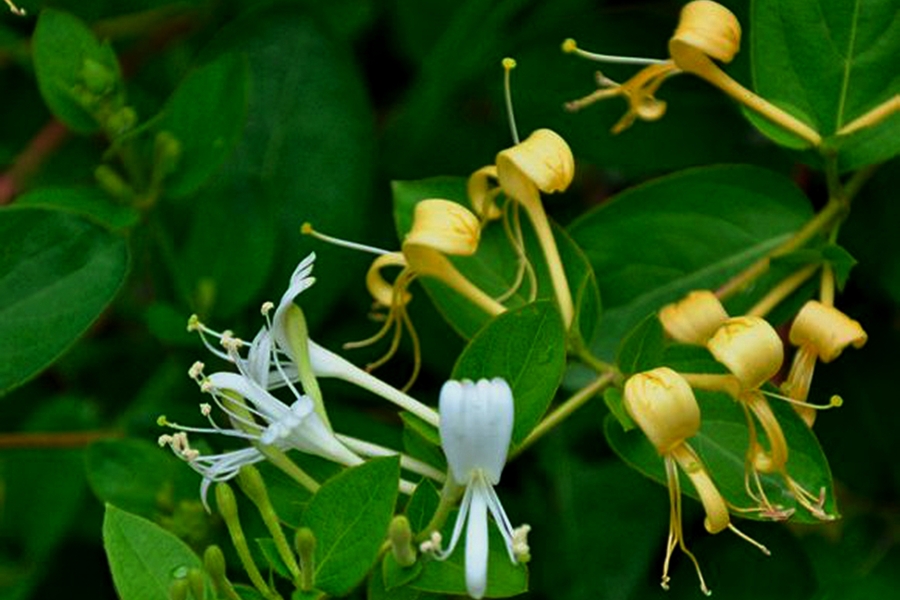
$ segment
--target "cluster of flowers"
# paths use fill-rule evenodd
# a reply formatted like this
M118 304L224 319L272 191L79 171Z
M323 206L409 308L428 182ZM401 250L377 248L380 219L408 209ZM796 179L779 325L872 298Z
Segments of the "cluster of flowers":
M808 403L808 394L816 361L829 362L837 358L847 346L861 347L868 338L861 325L834 307L815 300L806 303L794 320L789 335L790 342L797 347L789 374L781 385L781 394L770 393L762 388L780 372L784 358L784 347L779 335L767 321L757 316L729 317L716 295L708 291L697 291L659 311L659 318L666 332L678 343L705 346L716 360L727 368L728 374L680 373L666 366L633 375L625 384L624 401L627 412L651 442L665 462L671 507L670 532L663 572L663 586L667 585L669 560L676 544L688 555L696 567L703 591L708 591L696 559L685 545L681 528L680 485L676 465L681 467L694 486L706 512L705 527L711 534L730 529L768 554L768 550L735 528L729 520L729 508L736 512L755 512L773 520L787 519L795 511L770 502L760 479L761 472L779 475L797 503L815 517L827 521L836 517L825 512L825 489L813 494L792 478L787 469L789 450L785 435L768 402L767 396L789 401L810 428L814 424L816 409L840 405L838 396L827 407ZM745 486L747 494L756 504L751 507L729 506L717 489L703 463L687 441L701 430L701 412L692 388L726 393L742 407L746 416L749 441L745 463ZM764 446L756 430L756 422L761 425L768 447Z

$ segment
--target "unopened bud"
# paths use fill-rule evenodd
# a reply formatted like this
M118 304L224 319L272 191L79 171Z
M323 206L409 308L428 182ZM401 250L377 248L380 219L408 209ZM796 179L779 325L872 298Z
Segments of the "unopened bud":
M195 600L205 600L205 584L203 572L199 569L195 568L190 568L187 574L187 582L189 583L191 592Z
M154 144L154 157L155 161L154 170L160 176L164 176L173 172L176 168L182 153L182 144L170 131L161 131L156 136Z
M229 485L223 482L219 482L215 488L215 494L218 511L224 520L228 523L238 520L238 511L236 499L234 493Z
M131 107L125 106L111 114L105 121L104 128L108 134L114 137L120 136L134 128L138 120L137 112Z
M101 188L111 196L117 200L124 202L129 202L134 198L135 193L132 187L110 166L105 164L100 164L95 170L94 174L96 180Z
M231 583L227 580L225 558L221 549L215 545L210 545L204 550L203 561L204 569L209 576L219 596L227 596L227 592L231 587Z
M390 525L389 532L389 537L394 558L401 567L408 567L413 565L416 560L416 551L412 544L413 536L410 524L406 516L399 515L394 517Z
M629 415L638 425L660 454L666 454L686 439L696 434L700 427L701 415L696 399L687 381L675 371L667 367L660 367L653 370L635 374L626 381L624 391L624 404Z
M312 530L307 527L302 527L297 530L295 537L295 546L300 562L300 567L302 576L301 581L301 588L304 592L312 590L315 584L315 561L316 539Z
M97 96L103 96L109 93L112 89L116 81L116 76L115 72L106 66L90 58L85 58L82 65L81 78L86 89L93 94Z
M813 348L821 361L827 363L837 358L847 346L852 345L856 348L860 348L867 342L867 334L859 323L834 307L825 305L815 300L810 300L802 308L795 319L790 331L789 338L791 343L800 347L808 345Z
M729 319L721 326L707 343L707 347L717 361L723 364L737 377L744 389L756 389L775 375L781 367L784 356L783 343L774 328L764 319L757 317L742 316Z
M170 600L187 600L190 588L189 583L186 579L181 578L173 580L169 586L168 595Z
M711 292L707 290L691 291L686 297L679 301L667 305L660 310L659 318L666 332L676 341L687 344L704 345L720 326L728 319L728 315L718 298Z

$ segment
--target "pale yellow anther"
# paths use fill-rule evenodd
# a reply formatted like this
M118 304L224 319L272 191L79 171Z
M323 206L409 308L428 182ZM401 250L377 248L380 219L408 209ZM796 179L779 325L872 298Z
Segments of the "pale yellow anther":
M568 188L574 176L574 158L570 148L563 138L550 129L539 129L532 133L527 139L516 145L499 153L496 160L499 180L508 194L518 199L530 193L523 188L534 187L546 193L562 191Z
M403 246L416 245L432 248L444 254L463 256L469 256L476 252L480 237L480 224L477 217L465 207L455 202L441 199L425 199L416 204L412 227L405 239Z
M859 349L867 342L867 334L859 323L834 307L825 305L815 300L809 300L795 318L788 337L793 345L801 347L808 346L814 350L822 362L827 363L836 359L849 344Z
M774 328L762 318L744 316L728 319L707 342L707 347L716 359L728 368L738 379L745 389L756 389L775 375L781 367L784 356L783 344Z
M684 299L664 306L659 313L659 318L666 332L676 341L687 344L704 345L715 332L729 317L719 299L711 292L707 290L691 291Z
M699 431L701 419L700 410L693 392L685 379L675 371L667 367L662 367L636 374L627 380L624 390L624 405L629 415L645 434L660 454L666 454Z
M188 320L187 327L187 331L191 332L196 331L202 330L203 326L197 314L192 314Z

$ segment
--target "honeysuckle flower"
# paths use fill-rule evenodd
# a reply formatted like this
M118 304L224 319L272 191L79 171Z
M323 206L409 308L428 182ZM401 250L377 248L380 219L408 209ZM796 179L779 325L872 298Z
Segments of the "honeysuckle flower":
M563 50L595 61L648 65L625 84L617 84L598 72L597 79L601 88L594 93L566 105L569 110L577 110L602 99L621 95L629 102L629 110L612 129L615 134L629 127L637 118L650 121L661 118L665 112L666 103L655 98L655 93L665 80L680 73L690 73L703 79L722 90L737 101L812 145L821 143L821 134L788 113L755 94L728 76L713 60L728 64L740 49L741 27L736 17L725 7L709 0L695 0L683 6L677 28L669 43L670 58L666 60L613 56L592 53L581 50L573 40L565 40Z
M535 230L548 266L555 294L566 327L571 324L574 312L571 294L550 224L543 207L540 194L564 191L571 183L574 176L574 160L571 150L563 138L550 129L538 129L525 140L497 154L495 164L478 169L469 179L468 188L472 205L476 212L486 220L497 218L504 214L508 215L506 225L515 249L522 258L524 254L521 231L515 211L516 207L524 209ZM497 207L496 199L501 191L513 205L513 209Z
M228 419L230 426L222 426L213 418L213 405L201 404L201 412L208 420L211 427L191 427L169 422L164 416L159 419L160 424L177 429L177 434L159 436L159 445L167 445L203 477L201 485L201 499L208 510L206 496L210 483L224 481L236 476L242 465L253 464L266 458L265 448L270 447L282 451L293 449L312 454L349 466L360 464L362 460L339 441L314 410L313 401L306 395L296 395L290 406L272 395L255 381L239 373L220 372L204 377L202 363L195 363L189 373L199 384L202 391L211 395L215 405ZM186 432L217 434L249 440L253 446L213 455L202 455L189 445Z
M867 335L860 324L833 306L826 305L816 300L809 300L794 319L789 335L790 343L798 347L789 374L782 386L782 391L790 398L804 405L794 404L794 408L808 426L813 427L819 406L807 404L807 399L817 360L828 363L838 358L845 348L851 345L859 349L867 342Z
M405 308L412 298L408 287L418 276L437 279L492 316L502 313L506 308L466 278L452 263L448 256L471 256L477 251L481 230L481 223L473 213L458 203L442 199L424 199L416 204L411 228L406 236L399 252L391 252L347 242L316 232L309 223L304 225L303 232L334 244L368 251L378 255L367 272L366 284L378 310L386 310L383 326L371 338L346 344L344 348L358 348L373 344L392 333L389 349L384 355L367 366L367 370L374 370L389 360L397 351L404 331L407 331L413 345L414 370L404 389L410 387L418 375L420 364L419 339ZM400 272L391 283L383 276L382 270L393 267L400 268Z
M520 556L525 558L529 552L525 538L528 528L513 529L494 489L499 482L506 461L514 420L514 404L511 389L504 379L496 378L491 380L484 379L474 382L467 380L446 382L440 391L439 406L441 415L440 438L448 462L450 478L458 485L466 488L454 527L449 547L444 551L440 550L441 536L434 536L422 549L434 552L437 558L443 560L452 554L465 526L466 530L465 563L466 587L472 598L482 598L486 590L488 577L488 511L492 515L503 537L510 560L515 564Z
M665 366L633 375L626 381L624 391L624 405L629 415L653 445L665 463L670 502L670 527L661 585L668 590L670 558L677 545L693 562L700 581L701 591L710 595L696 557L686 547L682 526L680 483L678 472L679 466L691 481L699 496L706 514L704 525L707 531L714 534L728 528L767 554L766 548L737 529L730 521L728 506L700 459L687 441L699 431L701 423L701 411L688 381L675 371Z
M829 521L835 517L824 513L825 489L816 495L806 490L787 473L788 445L782 429L762 391L761 387L779 372L783 362L784 352L782 341L772 326L760 317L745 316L728 319L708 341L707 346L713 356L729 370L737 381L737 387L729 385L727 389L745 410L751 444L748 450L745 482L748 495L758 503L763 513L773 519L788 518L794 512L769 502L758 473L780 473L797 502L818 518ZM768 441L769 449L765 449L757 436L754 418L760 423Z
M439 421L436 411L384 382L335 353L319 345L308 336L302 311L294 302L296 297L315 283L312 271L316 254L312 253L299 263L291 277L288 288L276 306L268 301L261 309L267 320L249 345L235 337L228 331L219 333L207 327L194 316L189 322L188 329L198 331L207 348L219 357L235 364L242 374L267 390L289 387L298 382L303 384L305 392L311 396L317 413L326 425L330 426L321 398L316 378L321 377L340 379L376 394L411 412L436 427ZM216 338L225 350L218 349L207 337ZM244 346L249 346L246 357L239 352ZM269 317L274 308L274 316Z
M707 290L690 291L682 300L664 306L659 313L659 319L664 329L672 338L681 343L697 345L705 345L708 340L729 317L723 306L715 294Z

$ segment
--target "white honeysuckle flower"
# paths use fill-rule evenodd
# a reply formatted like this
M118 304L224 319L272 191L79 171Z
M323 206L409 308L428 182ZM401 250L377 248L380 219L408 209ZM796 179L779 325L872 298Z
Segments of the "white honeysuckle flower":
M161 416L160 423L178 429L178 434L160 436L159 445L169 445L175 454L182 458L196 471L202 475L201 498L207 508L206 494L211 482L225 481L234 477L242 466L259 462L266 457L260 447L271 446L282 451L293 449L325 458L347 466L359 465L363 460L346 447L325 424L316 412L310 397L295 393L294 401L289 405L272 395L257 382L244 374L221 372L203 378L201 364L197 362L189 372L198 381L202 390L213 397L214 403L229 419L231 427L220 426L212 417L212 407L207 404L201 405L201 413L209 419L210 427L192 427L171 423ZM185 432L214 433L245 439L254 442L253 446L214 455L203 455L189 446Z
M297 296L314 284L315 280L312 274L316 253L311 253L301 261L290 278L289 286L276 307L270 302L265 304L262 311L268 321L250 343L246 357L241 355L240 349L247 344L226 331L219 333L209 328L194 317L189 320L188 329L199 332L206 347L217 356L235 364L241 373L267 390L292 385L300 380L296 358L289 339L290 311ZM378 395L409 411L436 427L439 421L437 412L408 395L384 382L335 353L306 338L310 363L314 376L341 379ZM208 336L216 338L219 344L225 347L224 352L209 341ZM274 306L275 310L271 320L268 316Z
M510 560L516 564L519 555L527 555L527 545L523 546L524 536L513 528L493 487L498 484L506 460L514 422L514 404L511 389L505 380L497 378L490 380L484 379L474 382L467 380L446 382L440 391L440 437L452 479L461 486L466 487L448 549L439 551L440 537L436 538L435 556L439 559L446 559L454 550L465 524L466 530L465 567L466 584L469 595L477 599L483 597L487 587L488 567L488 510L493 517L502 534Z

